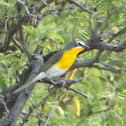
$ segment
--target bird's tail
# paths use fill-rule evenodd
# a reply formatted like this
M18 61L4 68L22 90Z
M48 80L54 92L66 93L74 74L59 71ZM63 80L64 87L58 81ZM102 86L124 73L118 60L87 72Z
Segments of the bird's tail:
M27 81L26 83L13 92L14 93L18 93L19 92L33 83L37 81L45 78L46 77L45 72L42 72L40 73L32 79Z

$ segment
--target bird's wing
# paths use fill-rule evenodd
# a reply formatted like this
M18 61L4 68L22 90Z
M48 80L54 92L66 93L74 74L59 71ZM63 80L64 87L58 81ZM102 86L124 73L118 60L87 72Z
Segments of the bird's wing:
M45 63L42 67L39 73L40 74L38 74L32 79L27 81L24 85L20 87L15 91L12 93L18 93L19 92L28 86L32 83L37 81L43 78L45 78L44 72L41 71L46 71L48 69L54 64L62 57L63 51L64 50L61 50L57 52L52 55L47 61L46 63L45 61Z
M63 51L64 50L61 50L57 52L52 55L44 64L40 70L40 72L48 70L48 69L58 61L60 61L58 60L62 57Z
M58 52L58 50L56 51L51 52L44 56L43 55L44 63L52 56L57 52Z

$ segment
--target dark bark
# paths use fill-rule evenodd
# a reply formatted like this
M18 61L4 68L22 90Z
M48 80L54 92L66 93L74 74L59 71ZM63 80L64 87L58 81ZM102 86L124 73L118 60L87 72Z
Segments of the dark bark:
M35 85L35 83L34 83L27 88L21 92L17 94L8 94L5 101L8 106L9 104L8 108L10 109L13 105L13 107L10 111L9 116L8 114L7 118L2 121L1 121L0 125L2 126L2 125L6 126L11 125L9 126L14 126L16 125L16 121L19 116L19 115L21 112L29 96L30 91L31 92ZM32 70L28 78L28 80L34 77L41 67L42 67L43 63L43 58L40 56L38 55L37 54L32 62L31 66ZM1 110L4 107L1 106L0 108L1 111L0 112L2 113L5 111L3 110ZM18 95L18 99L17 97Z

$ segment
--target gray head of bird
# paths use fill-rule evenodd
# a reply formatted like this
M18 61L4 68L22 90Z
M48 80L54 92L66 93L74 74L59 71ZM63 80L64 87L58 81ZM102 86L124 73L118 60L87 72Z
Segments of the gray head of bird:
M79 47L84 48L84 52L90 50L90 47L81 41L74 41L72 42L71 42L67 45L66 45L64 49L68 50L75 47L79 48L81 48Z

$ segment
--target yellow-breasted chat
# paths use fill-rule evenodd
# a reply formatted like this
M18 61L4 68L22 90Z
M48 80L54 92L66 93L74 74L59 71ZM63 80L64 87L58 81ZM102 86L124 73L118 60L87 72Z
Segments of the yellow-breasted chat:
M13 92L16 93L20 91L31 84L38 81L39 80L41 80L47 78L49 79L53 77L58 77L62 75L71 67L75 60L77 55L83 51L85 50L89 50L89 47L87 45L80 41L74 41L72 42L67 45L62 49L53 54L44 64L41 69L40 69L38 74L31 80L30 80L27 82L22 86L15 91Z

